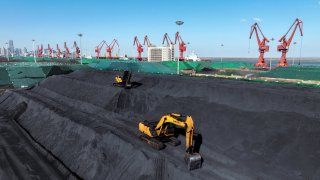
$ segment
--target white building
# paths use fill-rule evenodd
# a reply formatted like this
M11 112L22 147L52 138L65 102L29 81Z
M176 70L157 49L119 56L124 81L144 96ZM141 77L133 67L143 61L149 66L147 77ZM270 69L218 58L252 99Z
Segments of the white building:
M0 48L0 56L6 56L6 49L3 47L4 48Z
M168 46L160 47L148 47L148 61L151 62L167 61L174 60L174 46L172 45Z

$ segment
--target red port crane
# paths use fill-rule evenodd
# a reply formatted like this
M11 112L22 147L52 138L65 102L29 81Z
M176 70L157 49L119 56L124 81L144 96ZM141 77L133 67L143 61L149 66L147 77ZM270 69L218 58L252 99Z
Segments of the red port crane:
M146 45L147 43L147 47L151 47L154 45L151 44L149 39L147 35L144 37L144 44L142 45Z
M51 58L52 58L52 47L51 49L50 44L48 44L48 57Z
M267 68L268 66L268 65L265 60L264 57L265 52L268 52L269 50L269 46L266 44L270 42L269 41L268 38L265 37L258 24L259 23L256 23L251 26L251 31L249 39L252 39L253 33L255 32L260 54L258 61L255 65L255 67L262 68ZM261 33L262 39L260 39L259 32Z
M166 43L164 42L166 41L167 42L167 46L174 45L169 36L168 33L165 33L163 39L163 43L162 44Z
M76 50L75 52L76 54L76 58L80 58L80 49L77 45L76 41L74 41L73 48L77 49Z
M136 37L135 35L133 46L135 46L136 44L137 48L138 55L136 59L140 61L142 61L141 53L143 52L143 47L138 39L137 35Z
M58 44L57 45L57 51L56 56L57 58L61 58L61 51Z
M69 48L67 46L66 42L64 42L65 54L65 58L67 58L68 60L69 56Z
M107 50L106 51L108 54L108 59L112 59L115 57L112 57L112 52L114 48L115 45L117 45L119 49L119 45L117 40L115 38L111 43L110 45L107 45Z
M38 58L42 58L43 52L43 46L41 43L40 49L38 45Z
M184 52L185 52L187 48L186 45L182 39L182 38L179 32L178 31L175 35L175 44L176 44L178 40L179 44L179 48L180 54L179 61L183 61L184 59Z
M303 22L299 19L297 18L287 32L284 36L283 35L279 41L281 44L282 45L278 45L277 50L280 52L282 52L282 55L279 64L276 66L279 67L288 66L287 59L286 60L286 55L288 51L294 36L297 29L299 26L300 34L302 37L303 35ZM292 29L293 29L292 33L289 39L287 40L286 36L287 36Z
M98 46L97 45L95 51L97 54L96 58L99 59L100 58L100 54L101 50L105 44L106 45L107 45L105 40L103 40L103 42L102 40Z

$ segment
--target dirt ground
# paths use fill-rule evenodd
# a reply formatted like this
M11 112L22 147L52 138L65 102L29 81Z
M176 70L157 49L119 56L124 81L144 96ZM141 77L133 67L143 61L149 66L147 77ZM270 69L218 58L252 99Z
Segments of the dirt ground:
M143 85L135 89L126 90L112 86L114 77L122 74L117 72L92 71L86 72L79 71L67 75L51 76L32 89L8 91L0 97L1 126L16 131L16 123L38 144L44 157L50 156L56 163L47 164L45 159L23 154L15 157L29 157L26 161L18 160L0 168L0 179L8 177L9 172L18 172L29 178L36 172L40 178L46 173L54 177L71 177L89 179L226 179L242 180L255 179L320 179L320 115L319 111L320 97L320 89L315 89L281 85L277 86L218 79L185 77L161 75L134 74L132 79ZM158 152L139 140L138 123L145 120L159 120L161 116L170 112L174 112L192 116L195 122L196 131L202 135L202 143L200 152L204 160L202 169L189 172L184 162L184 140L181 136L182 145L175 147L169 146ZM6 142L6 152L11 151L10 147L15 146L16 140L9 138L3 140L4 134L0 134L0 144ZM30 168L34 161L43 162L43 167L49 170ZM6 159L7 155L0 153L0 159ZM16 134L17 138L23 140L23 134ZM62 174L54 169L65 169Z

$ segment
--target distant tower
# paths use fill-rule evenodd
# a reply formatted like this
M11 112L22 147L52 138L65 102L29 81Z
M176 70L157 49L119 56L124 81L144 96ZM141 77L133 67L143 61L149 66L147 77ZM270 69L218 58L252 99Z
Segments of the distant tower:
M9 40L9 45L8 50L9 48L9 54L10 52L13 56L15 50L14 47L13 40Z

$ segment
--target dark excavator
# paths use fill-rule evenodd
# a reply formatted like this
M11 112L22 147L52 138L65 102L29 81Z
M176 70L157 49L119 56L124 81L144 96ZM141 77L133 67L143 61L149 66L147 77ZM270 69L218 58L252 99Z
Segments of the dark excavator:
M122 77L118 76L115 77L115 83L113 83L114 86L123 88L128 89L135 88L141 85L140 83L135 82L131 82L132 72L128 71L124 71L123 75Z

